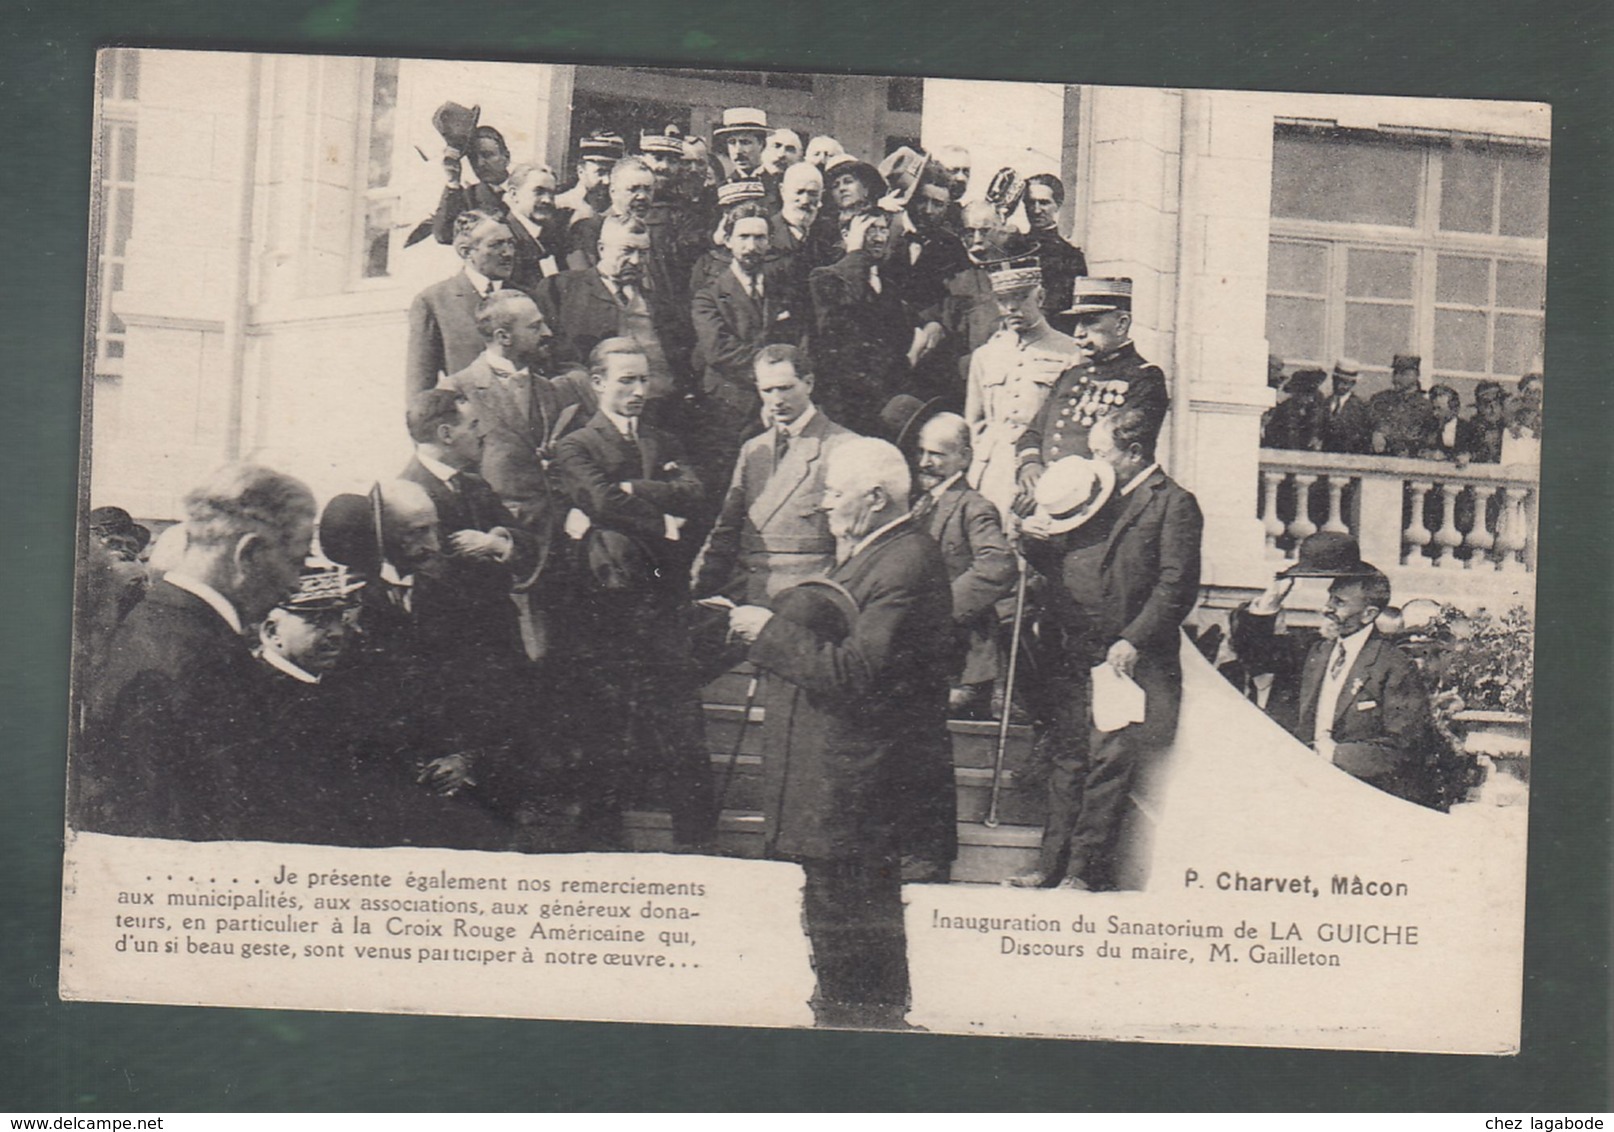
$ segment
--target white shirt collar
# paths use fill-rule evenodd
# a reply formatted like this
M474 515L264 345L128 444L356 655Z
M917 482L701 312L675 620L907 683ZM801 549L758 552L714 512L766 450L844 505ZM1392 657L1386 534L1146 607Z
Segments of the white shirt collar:
M788 434L791 439L799 438L814 418L817 411L815 405L809 403L807 409L793 421L788 424L774 426Z
M626 437L636 436L638 428L637 419L618 415L602 408L601 411L611 422L620 434Z
M484 349L481 357L485 364L499 376L506 378L527 372L524 367L518 368L507 358L488 349Z
M419 461L434 477L447 484L460 474L460 470L453 467L431 456L422 450L417 449L416 456Z
M496 290L503 289L503 282L492 280L477 271L466 261L461 268L478 295L485 295L490 284L494 284Z
M910 517L910 513L903 513L896 518L872 531L856 543L851 552L846 556L847 560L855 556L883 534Z
M953 474L937 485L929 490L930 495L939 500L941 496L947 492L965 473L961 471Z
M539 241L541 236L541 228L528 218L512 208L509 212L509 216L513 218L533 237L535 241Z
M238 635L244 635L244 629L239 613L231 602L215 589L201 580L175 569L166 573L163 578L173 585L201 599L215 611L230 627Z
M260 655L267 664L299 682L312 685L318 685L321 681L321 677L308 672L287 659L279 653L272 649L264 648Z
M1158 462L1154 462L1135 475L1125 486L1120 489L1120 494L1124 496L1131 494L1136 489L1154 472L1160 468Z

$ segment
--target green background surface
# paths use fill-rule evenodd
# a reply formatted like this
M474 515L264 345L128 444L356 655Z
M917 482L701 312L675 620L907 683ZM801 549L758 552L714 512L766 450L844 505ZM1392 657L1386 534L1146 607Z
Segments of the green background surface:
M998 1108L1566 1111L1608 1108L1610 573L1610 120L1614 115L1609 4L1153 4L848 2L520 3L379 3L374 0L24 4L10 0L0 24L0 197L11 240L0 262L0 375L8 434L0 449L6 491L0 499L0 940L0 1112L252 1110ZM454 1019L60 1003L56 995L63 775L92 118L93 48L110 44L756 67L1052 81L1530 99L1554 104L1547 424L1523 1054L1506 1059L888 1035Z

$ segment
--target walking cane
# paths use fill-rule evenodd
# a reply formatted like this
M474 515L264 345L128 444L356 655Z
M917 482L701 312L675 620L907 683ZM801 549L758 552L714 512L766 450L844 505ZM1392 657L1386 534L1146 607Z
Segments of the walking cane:
M998 815L1018 660L1027 587L1027 568L1024 559L1017 553L1016 557L1019 573L1011 635L1011 644L1001 719L999 723L988 811L983 823L989 828L995 828L1000 824Z
M759 674L754 672L750 678L738 731L727 760L717 797L719 812L724 808L731 783L750 719L750 715L759 687Z

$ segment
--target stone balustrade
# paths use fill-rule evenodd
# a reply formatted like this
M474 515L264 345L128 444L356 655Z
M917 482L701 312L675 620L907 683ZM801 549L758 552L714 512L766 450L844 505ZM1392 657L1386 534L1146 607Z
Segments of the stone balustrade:
M1534 572L1539 471L1535 466L1451 463L1399 458L1262 449L1258 509L1269 559L1294 559L1299 541L1320 530L1348 532L1358 539L1365 560L1396 570L1514 574Z

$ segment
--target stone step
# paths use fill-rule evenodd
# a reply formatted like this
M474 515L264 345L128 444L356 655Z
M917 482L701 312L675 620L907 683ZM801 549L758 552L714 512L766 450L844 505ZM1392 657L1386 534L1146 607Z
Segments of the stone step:
M962 821L958 824L959 852L950 876L953 882L994 884L1035 864L1041 827L1007 824L993 828ZM722 854L743 858L761 858L764 844L764 819L760 812L726 810L720 819L717 847ZM660 811L630 811L624 817L624 833L628 849L638 852L670 852L672 845L670 818Z

